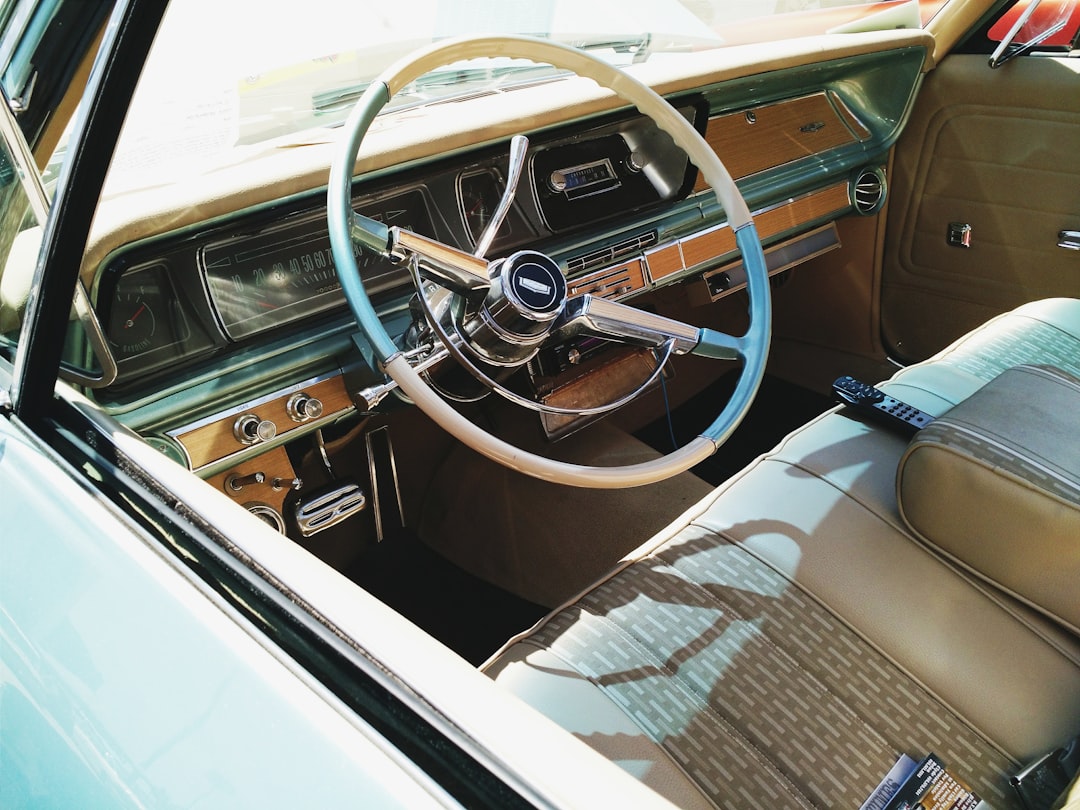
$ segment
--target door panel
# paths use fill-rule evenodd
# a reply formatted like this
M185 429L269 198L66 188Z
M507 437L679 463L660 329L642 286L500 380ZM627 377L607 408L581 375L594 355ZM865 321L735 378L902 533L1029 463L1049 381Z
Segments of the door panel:
M986 56L954 54L946 58L925 80L910 121L895 149L882 276L882 327L887 348L905 362L924 358L991 316L1029 300L1055 296L1080 297L1080 252L1057 247L1059 231L1080 227L1080 59L1020 56L996 71L988 68ZM950 223L970 225L970 248L949 245Z

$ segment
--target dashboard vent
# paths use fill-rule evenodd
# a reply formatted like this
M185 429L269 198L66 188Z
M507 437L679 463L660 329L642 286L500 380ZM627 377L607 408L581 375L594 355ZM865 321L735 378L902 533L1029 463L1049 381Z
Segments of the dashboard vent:
M870 215L878 212L884 204L886 193L886 186L884 172L878 168L867 168L860 171L855 180L852 195L852 201L857 212L862 215Z
M568 272L571 276L594 269L609 266L629 257L633 257L643 253L645 249L657 243L658 236L656 231L650 231L615 244L603 249L595 251L570 259L567 264Z

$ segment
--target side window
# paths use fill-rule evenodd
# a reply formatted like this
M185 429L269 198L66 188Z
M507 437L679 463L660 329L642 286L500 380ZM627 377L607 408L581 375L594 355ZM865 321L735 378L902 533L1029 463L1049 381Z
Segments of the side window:
M1080 0L1019 0L992 23L986 33L986 38L994 47L990 67L998 67L1012 57L1028 53L1050 53L1060 55L1067 55L1075 50L1080 32Z
M0 0L0 129L0 356L12 361L31 292L51 194L66 155L66 137L81 100L113 3L108 0L89 3L78 0ZM84 290L77 288L65 348L66 375L74 381L91 384L106 378L112 363L103 372L95 357L103 355L100 331L93 319Z
M32 281L42 237L42 229L21 181L21 172L6 139L0 141L0 354L12 361L25 307L32 287Z

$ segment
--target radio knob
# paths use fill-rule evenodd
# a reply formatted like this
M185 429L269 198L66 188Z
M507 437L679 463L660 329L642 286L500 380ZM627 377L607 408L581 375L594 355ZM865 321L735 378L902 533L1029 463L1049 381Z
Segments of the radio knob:
M291 419L296 422L301 423L321 417L324 411L323 403L319 399L302 392L291 395L286 404L286 410Z
M567 186L567 180L563 171L557 170L552 172L549 178L549 185L552 190L560 193L566 190Z
M234 423L233 429L234 437L243 444L248 445L270 441L276 436L277 428L273 421L260 419L256 414L249 413L239 416Z

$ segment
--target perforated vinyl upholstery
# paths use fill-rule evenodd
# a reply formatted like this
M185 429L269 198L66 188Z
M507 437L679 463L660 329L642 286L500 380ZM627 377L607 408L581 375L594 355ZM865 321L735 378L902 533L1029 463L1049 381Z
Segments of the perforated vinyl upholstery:
M1080 639L952 565L909 535L897 512L894 474L906 440L835 410L801 429L702 501L608 578L506 650L487 668L490 675L682 806L718 806L728 808L859 807L902 752L918 759L932 751L944 759L996 808L1015 807L1006 779L1019 765L1059 745L1080 730ZM927 411L940 413L1016 362L1050 363L1080 372L1080 302L1056 300L1032 304L994 320L925 363L903 370L883 386Z

